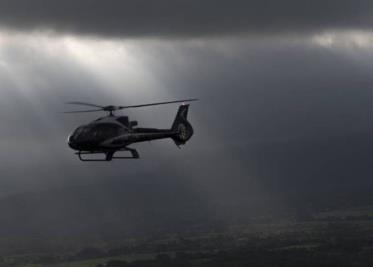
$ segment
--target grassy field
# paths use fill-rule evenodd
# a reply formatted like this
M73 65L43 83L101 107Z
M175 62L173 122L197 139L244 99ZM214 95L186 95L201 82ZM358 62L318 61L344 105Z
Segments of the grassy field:
M325 211L313 215L311 219L300 221L293 219L262 223L255 222L227 227L221 232L211 231L197 232L192 235L178 236L174 234L160 237L156 239L147 239L131 240L131 254L113 257L109 255L121 255L122 251L117 254L100 254L104 257L77 261L66 262L55 264L25 264L29 262L43 262L37 254L19 255L3 257L0 267L95 267L101 264L105 265L109 260L117 260L129 262L133 262L134 266L143 266L141 262L136 261L146 260L151 261L152 266L162 266L162 254L168 254L172 260L185 260L189 266L215 266L210 264L225 260L230 267L234 259L241 262L239 266L249 266L245 264L263 263L263 259L270 257L272 261L267 261L269 265L282 259L291 259L295 261L313 262L314 266L327 260L334 264L328 266L348 266L353 263L357 266L373 266L373 244L373 209L370 207L357 209ZM71 259L65 255L55 255L54 262ZM300 266L295 262L287 266ZM189 255L180 257L180 252ZM372 265L361 265L369 261ZM200 264L207 261L206 265ZM102 247L100 251L106 251ZM338 261L341 257L344 261Z
M44 263L43 265L39 264L16 265L13 267L95 267L100 264L103 264L110 260L121 260L125 261L130 262L138 260L145 260L152 259L154 258L156 254L135 254L131 255L127 255L115 257L111 257L103 258L93 259L82 261L71 262L65 263L52 264L47 266Z

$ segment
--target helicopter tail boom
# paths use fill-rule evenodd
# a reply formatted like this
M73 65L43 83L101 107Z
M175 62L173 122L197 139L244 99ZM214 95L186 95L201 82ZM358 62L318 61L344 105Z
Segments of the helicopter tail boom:
M175 133L172 137L173 140L177 146L183 145L192 137L193 133L194 133L193 128L187 119L189 107L189 104L184 104L179 107L178 111L172 126L171 130Z

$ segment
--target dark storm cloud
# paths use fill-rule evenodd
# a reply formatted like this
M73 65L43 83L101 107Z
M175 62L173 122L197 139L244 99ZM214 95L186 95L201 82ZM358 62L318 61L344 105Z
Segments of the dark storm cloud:
M24 29L47 29L78 32L91 34L121 36L194 36L248 33L260 34L265 33L292 33L324 30L329 29L370 29L373 25L372 13L373 7L373 2L369 0L318 0L310 1L288 0L281 1L257 0L216 1L212 0L197 1L177 0L161 0L157 1L139 0L110 1L94 0L67 1L53 0L0 0L0 22L3 26Z

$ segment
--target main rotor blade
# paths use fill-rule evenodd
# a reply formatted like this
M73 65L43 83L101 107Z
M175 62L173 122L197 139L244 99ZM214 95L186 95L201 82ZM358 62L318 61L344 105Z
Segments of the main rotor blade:
M100 108L104 108L104 106L102 106L94 104L83 102L77 102L73 101L75 102L67 102L66 104L76 105L87 106Z
M73 111L61 112L64 113L70 113L68 114L75 113L84 113L95 112L104 111L101 109L98 109L94 110L87 110Z
M138 105L124 106L120 106L116 107L120 110L122 109L133 108L144 107L148 106L152 106L168 104L176 103L189 102L196 101L199 99L188 99L184 100L171 101L165 102L160 102L145 104Z

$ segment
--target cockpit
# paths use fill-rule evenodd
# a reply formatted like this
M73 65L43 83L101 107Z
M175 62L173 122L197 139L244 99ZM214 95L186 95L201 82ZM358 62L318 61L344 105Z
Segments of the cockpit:
M76 145L86 143L97 144L111 138L113 138L121 134L123 130L121 126L117 124L113 123L94 123L96 124L87 125L77 128L69 138L68 143Z

